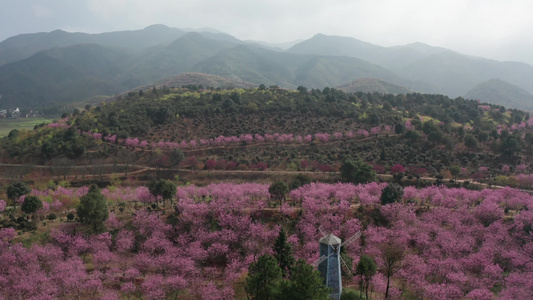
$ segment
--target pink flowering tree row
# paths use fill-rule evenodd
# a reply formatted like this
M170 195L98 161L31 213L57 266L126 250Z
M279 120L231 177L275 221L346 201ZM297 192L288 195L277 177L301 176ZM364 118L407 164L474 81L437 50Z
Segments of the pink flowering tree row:
M350 131L344 133L336 132L332 134L328 133L317 133L313 135L304 135L282 134L278 133L261 135L259 134L243 134L239 136L220 136L210 139L202 139L177 142L162 141L156 142L150 142L136 138L117 139L117 135L109 135L103 136L103 134L95 132L84 132L82 133L97 140L102 140L111 143L118 143L123 144L129 148L174 149L194 149L198 147L219 146L233 145L243 143L249 144L254 143L260 143L297 144L310 143L314 141L322 143L327 143L338 140L346 139L363 138L378 135L382 132L391 132L391 126L387 125L382 127L373 127L369 131L362 129L357 130L356 132Z

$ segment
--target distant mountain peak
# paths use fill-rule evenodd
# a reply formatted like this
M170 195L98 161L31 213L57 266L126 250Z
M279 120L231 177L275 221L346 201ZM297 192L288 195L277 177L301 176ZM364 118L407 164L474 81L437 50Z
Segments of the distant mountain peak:
M61 29L57 29L52 31L51 30L50 34L67 34L70 33Z
M438 54L444 52L454 52L450 50L440 47L432 46L428 44L420 42L415 42L400 46L393 46L389 48L396 49L410 49L415 51L423 55L429 55Z
M405 46L416 46L431 47L430 45L422 42L417 42L419 41L411 43L410 43Z
M163 24L152 24L154 25L150 25L144 28L144 30L161 29L171 29L171 28Z
M354 41L366 43L360 40L353 37L340 36L336 35L328 35L321 33L319 33L315 35L310 39L308 40L319 39L335 40ZM378 47L380 46L374 45ZM367 43L367 44L371 44L369 43Z
M301 85L311 88L332 87L364 77L348 86L387 93L403 93L402 86L421 92L444 94L451 97L462 96L473 87L493 77L498 77L533 94L533 67L522 63L501 62L468 56L446 49L417 42L403 46L383 47L353 38L319 33L311 38L296 44L286 51L239 40L228 34L209 29L186 30L155 23L141 30L121 31L95 34L71 33L59 30L48 33L20 35L0 42L0 88L4 101L15 103L25 103L29 106L41 105L53 101L64 102L96 95L109 94L191 71L222 75L235 79L290 88ZM496 80L490 80L479 88L483 95L497 95L494 104L510 95L514 102L505 105L519 107L526 105L530 96ZM186 80L207 80L206 76L187 75Z
M466 93L464 97L468 99L476 99L485 102L503 105L506 107L521 108L519 109L533 110L533 95L521 88L515 85L498 78L493 78L480 83Z

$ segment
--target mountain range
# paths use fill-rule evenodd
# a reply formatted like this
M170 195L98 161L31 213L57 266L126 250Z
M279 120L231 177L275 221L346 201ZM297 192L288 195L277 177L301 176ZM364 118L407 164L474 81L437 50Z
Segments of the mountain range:
M374 91L394 93L417 92L445 94L451 97L473 97L482 101L529 110L533 110L533 66L518 62L503 62L465 55L446 49L419 43L393 47L383 47L348 37L330 36L319 34L285 49L292 44L277 45L254 41L241 41L227 34L209 30L196 32L189 30L172 28L162 25L153 25L141 30L116 32L98 34L70 33L59 30L47 33L25 34L12 37L0 42L0 107L15 106L33 108L65 104L100 95L112 95L125 91L163 81L181 74L193 72L223 76L235 82L248 82L254 84L277 85L284 88L295 88L300 85L309 88L340 87L351 87L350 91ZM220 86L226 80L219 80Z

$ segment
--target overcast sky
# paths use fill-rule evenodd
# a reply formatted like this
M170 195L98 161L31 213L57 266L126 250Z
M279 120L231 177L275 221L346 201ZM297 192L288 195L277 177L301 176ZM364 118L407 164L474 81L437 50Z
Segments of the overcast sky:
M523 61L533 65L533 0L306 0L95 0L0 0L0 41L17 34L50 31L57 29L94 33L110 31L140 29L153 24L162 24L178 28L213 28L230 34L240 39L250 39L271 42L283 42L309 38L318 33L353 37L365 41L384 46L401 45L418 41L455 50L467 54L502 60Z

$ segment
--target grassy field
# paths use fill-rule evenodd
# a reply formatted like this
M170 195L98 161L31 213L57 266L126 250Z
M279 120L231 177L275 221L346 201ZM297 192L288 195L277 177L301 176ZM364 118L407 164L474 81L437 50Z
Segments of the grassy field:
M35 125L40 124L44 122L50 122L53 120L45 117L34 117L32 118L7 119L0 119L0 137L7 136L11 130L16 129L25 129L32 130Z

